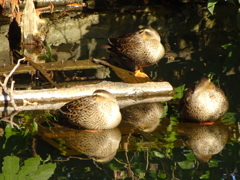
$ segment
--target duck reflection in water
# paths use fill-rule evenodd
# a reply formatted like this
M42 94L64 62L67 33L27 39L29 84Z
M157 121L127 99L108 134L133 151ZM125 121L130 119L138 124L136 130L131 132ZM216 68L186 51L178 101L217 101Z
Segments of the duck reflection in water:
M117 151L118 150L121 139L121 133L119 129L117 128L113 128L115 129L102 130L95 132L88 131L82 130L77 133L76 136L67 138L64 139L67 146L71 148L86 155L90 158L97 162L101 162L102 163L111 161L115 156Z
M228 109L229 104L227 99L223 91L218 87L212 83L208 77L202 77L197 84L194 85L189 88L184 94L180 102L180 112L182 116L182 118L188 120L192 121L205 122L213 122L219 119L225 114Z
M118 126L121 120L121 115L118 103L116 99L112 94L105 90L96 90L93 94L93 95L80 98L76 100L70 102L66 104L62 107L60 108L60 112L66 117L68 122L80 128L93 129L110 129L114 128Z
M145 132L152 132L156 129L160 122L160 119L164 111L163 104L159 103L142 103L140 104L128 106L120 110L122 114L122 120L124 124L121 125L124 126L129 123L133 126Z
M217 154L223 149L228 140L228 127L224 125L219 121L220 122L217 122L212 125L200 125L196 123L180 123L179 125L178 132L183 135L184 135L186 139L185 141L186 145L190 147L192 150L197 159L203 162L208 162L212 157L212 155Z

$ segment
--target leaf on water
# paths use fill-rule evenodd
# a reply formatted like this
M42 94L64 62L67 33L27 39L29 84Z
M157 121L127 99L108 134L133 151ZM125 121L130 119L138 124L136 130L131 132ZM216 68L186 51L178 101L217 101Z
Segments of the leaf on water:
M32 177L31 175L31 179L38 180L48 180L53 174L55 170L56 166L56 164L50 163L48 164L44 164L39 166L39 168L35 173Z
M160 118L163 118L167 116L168 114L168 104L166 102L164 106L164 111L162 117Z
M209 179L210 175L210 171L206 171L206 173L201 176L200 175L200 179Z
M165 155L159 152L155 151L153 151L154 155L157 157L161 158L165 158Z
M157 177L159 177L161 179L166 179L167 175L166 173L158 173Z
M194 161L190 161L186 160L187 161L178 162L178 165L183 169L192 169L194 166Z
M91 167L86 167L84 168L85 172L91 172Z
M170 143L176 141L177 139L176 135L177 136L176 132L172 131L172 128L168 129L169 133L170 132L166 138L165 139L166 141ZM171 129L171 130L170 131L170 129Z
M40 164L40 160L41 160L39 156L31 158L30 158L24 161L24 165L19 172L19 178L22 179L20 178L24 179L24 177L33 175L38 169L38 167Z
M13 177L18 173L19 169L19 163L20 159L18 157L14 156L8 156L4 157L4 158L2 170L2 175L6 178L4 179L8 179L5 177L9 177L9 179L14 179Z
M188 153L184 154L184 155L188 161L195 161L196 160L194 154L194 152L193 154L191 150L191 153Z
M185 88L185 84L184 84L180 86L175 88L175 90L174 88L175 93L173 97L173 99L181 99L184 93Z
M20 160L18 157L14 156L5 156L4 159L2 169L2 174L0 174L0 179L26 179L43 180L47 180L51 177L55 170L56 166L56 164L51 163L40 165L40 164L42 161L40 157L41 156L30 158L24 161L24 166L21 167L20 172L19 170L20 166L19 165Z
M34 120L33 125L33 133L38 131L38 125Z
M218 167L219 165L219 161L214 159L210 160L211 161L207 164L209 164L209 167L214 168L214 167Z
M221 47L225 49L229 49L227 48L232 47L232 43L228 43L221 46Z
M43 159L43 164L45 164L49 161L51 161L51 156L49 154L48 156L44 161Z
M219 0L208 0L207 9L208 7L209 12L213 15L214 10L215 6L218 1Z
M138 175L139 179L144 179L145 175L146 175L145 172L139 172Z
M8 124L5 128L5 136L6 140L13 135L16 135L18 133L12 130L14 129Z
M225 114L224 115L221 120L223 123L227 125L236 123L239 117L238 117L237 113L229 112L228 112Z

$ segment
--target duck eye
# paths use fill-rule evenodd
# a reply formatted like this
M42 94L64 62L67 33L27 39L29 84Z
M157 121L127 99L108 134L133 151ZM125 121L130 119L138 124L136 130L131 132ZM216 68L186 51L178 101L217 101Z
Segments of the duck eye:
M94 97L100 97L100 95L98 94L94 94Z
M139 34L145 33L145 30L141 30L140 29Z
M149 31L145 31L145 34L149 36L150 36L151 33Z

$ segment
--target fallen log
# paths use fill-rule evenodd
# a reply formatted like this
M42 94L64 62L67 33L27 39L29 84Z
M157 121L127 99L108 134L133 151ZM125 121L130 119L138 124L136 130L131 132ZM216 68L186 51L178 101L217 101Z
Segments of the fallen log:
M144 102L154 102L167 101L171 100L174 93L173 88L170 83L166 82L154 82L138 83L134 84L119 82L104 81L97 84L92 84L81 86L77 86L66 88L52 89L30 90L18 90L14 91L14 99L20 111L25 110L36 110L57 109L67 102L85 96L90 95L97 89L103 89L107 90L116 96L119 103L120 107L124 107L129 105L136 104ZM1 94L0 97L0 111L12 111L13 109L11 105L9 96Z
M40 66L47 71L66 71L71 70L88 69L96 69L101 68L104 66L95 63L90 60L79 60L75 61L71 60L64 60L66 61L61 61L46 63L39 64L39 66ZM18 68L14 73L16 76L16 74L31 73L35 73L36 71L36 70L33 66L26 64L21 64ZM0 68L0 76L7 74L12 70L15 65L7 65L9 66L1 67Z

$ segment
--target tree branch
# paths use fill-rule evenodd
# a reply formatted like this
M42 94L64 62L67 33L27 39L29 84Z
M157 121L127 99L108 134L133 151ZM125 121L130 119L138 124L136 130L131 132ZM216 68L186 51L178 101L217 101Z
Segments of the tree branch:
M11 82L11 85L10 90L7 86L7 84L10 78L18 67L19 67L20 63L26 59L24 58L20 59L19 59L17 63L8 75L6 75L3 84L0 80L0 85L2 86L3 90L3 95L4 101L7 102L7 96L9 96L10 100L11 103L15 111L18 112L18 107L15 102L13 93L14 81ZM1 121L9 122L11 125L11 127L14 127L15 126L19 128L18 125L13 122L13 118L15 114L9 117L3 118L0 120ZM4 104L6 105L8 103Z

